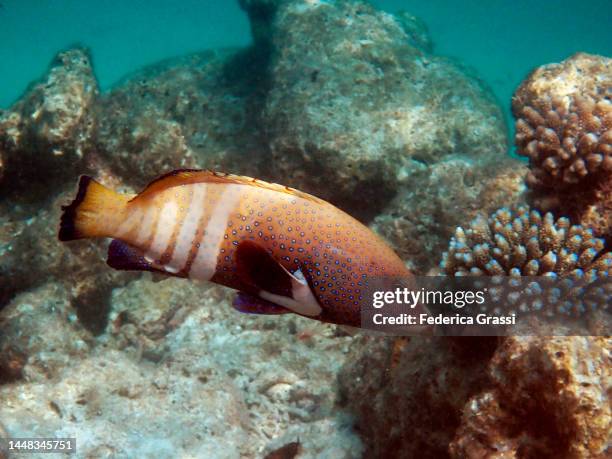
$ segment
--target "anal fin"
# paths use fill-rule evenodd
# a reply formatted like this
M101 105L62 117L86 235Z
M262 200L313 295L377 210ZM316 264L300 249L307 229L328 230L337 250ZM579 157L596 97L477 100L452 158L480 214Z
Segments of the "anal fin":
M107 264L111 267L117 270L132 271L147 271L169 275L177 277L185 277L175 273L165 270L163 266L159 265L147 260L143 251L118 239L114 239L108 247Z
M240 312L254 314L261 314L270 315L283 314L292 312L283 307L262 299L243 292L238 292L232 304L235 309Z

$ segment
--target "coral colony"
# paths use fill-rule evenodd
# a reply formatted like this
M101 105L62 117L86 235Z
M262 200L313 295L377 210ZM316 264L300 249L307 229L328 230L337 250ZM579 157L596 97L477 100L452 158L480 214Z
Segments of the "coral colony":
M535 72L517 90L513 99L513 108L516 119L516 143L519 154L529 157L530 169L526 179L530 187L561 189L578 184L608 180L612 174L612 80L605 78L605 63L585 54L578 54L563 65L548 66ZM571 63L581 71L579 78L581 92L574 86L568 87L570 82L560 70L570 66ZM542 88L541 79L548 80L550 87Z
M509 287L495 293L494 304L508 297L516 311L533 312L545 309L548 314L569 314L578 315L598 309L609 309L612 289L610 282L598 282L612 279L612 252L604 252L604 240L594 237L591 230L577 225L571 225L567 218L559 218L556 223L551 212L543 215L524 206L518 208L514 213L507 209L499 209L487 219L480 217L474 220L467 229L458 227L440 266L450 276L527 276L537 278L528 284L519 284L515 293ZM581 288L580 297L575 298L575 288ZM593 285L593 292L582 292L590 286Z
M525 181L532 191L530 198L534 206L543 210L553 210L556 215L570 217L573 223L579 223L591 229L596 236L606 238L609 245L612 241L612 63L607 59L582 53L578 53L561 63L542 66L534 71L517 89L513 98L512 107L515 118L517 153L529 158L530 169Z

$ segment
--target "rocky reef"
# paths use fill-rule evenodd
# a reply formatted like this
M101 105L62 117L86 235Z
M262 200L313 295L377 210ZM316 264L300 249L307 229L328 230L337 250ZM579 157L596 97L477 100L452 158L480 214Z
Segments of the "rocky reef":
M513 337L502 342L491 359L488 371L490 385L470 399L465 406L459 428L450 446L451 457L479 457L502 453L519 457L605 457L609 452L609 440L611 426L609 353L612 343L609 338L599 337Z
M607 457L612 417L610 409L610 337L555 337L515 336L501 339L491 337L455 338L413 338L392 340L365 338L353 342L349 362L339 375L342 398L341 405L355 414L357 419L356 427L365 442L365 457L421 458L540 457Z
M321 451L334 451L338 457L358 457L362 444L351 431L348 417L332 411L336 395L330 390L351 338L337 336L331 328L294 317L270 318L239 315L230 307L227 291L171 279L156 283L143 277L113 291L108 325L103 336L96 339L81 326L70 301L69 292L52 282L18 296L3 310L1 346L4 377L16 382L0 386L1 397L0 418L11 436L69 435L78 437L79 454L85 457L114 457L129 451L132 457L148 457L155 451L159 458L189 455L197 457L260 457L261 451L300 439L306 457L318 457Z
M527 171L526 166L511 158L506 158L475 160L463 155L453 155L431 165L418 164L407 182L398 188L398 194L390 201L381 214L377 215L372 222L372 228L384 236L416 274L438 274L439 257L447 248L449 239L457 227L481 214L488 214L502 206L516 206L524 203L526 187L523 180Z
M508 156L507 131L500 109L483 81L459 63L436 55L424 24L409 13L390 15L360 1L276 0L239 0L251 23L253 45L244 49L211 50L163 62L128 75L110 91L100 94L88 50L76 48L58 54L47 71L14 106L0 112L0 399L0 430L11 436L77 436L80 457L176 457L337 457L605 457L610 431L609 339L588 337L402 338L352 337L334 327L292 316L266 317L239 314L231 308L231 293L218 287L112 270L105 265L106 242L57 243L56 234L61 205L68 202L79 174L86 173L119 191L134 192L165 171L188 167L210 168L282 183L325 198L365 222L390 242L415 274L440 273L439 263L458 227L500 208L531 204L536 210L554 212L555 231L567 230L564 248L610 250L591 241L609 238L610 179L605 156L608 90L609 63L603 58L581 55L531 76L515 96L518 152L530 154L530 165ZM574 101L573 91L558 97L559 85L543 82L569 78L590 90L589 101ZM570 162L561 137L571 131L576 149ZM465 261L467 251L456 243L449 259ZM582 245L573 243L572 225L581 225ZM572 113L589 117L579 133ZM444 266L449 275L463 269L453 261ZM498 249L505 245L495 234L486 233ZM478 238L464 242L473 252ZM516 241L494 225L508 242ZM597 147L584 143L597 136ZM580 199L566 199L572 189ZM558 169L546 166L558 158Z
M394 196L401 181L409 182L416 165L436 163L452 154L461 154L473 159L502 154L506 149L506 136L502 114L483 84L452 62L429 54L408 37L406 26L391 16L359 2L290 2L277 11L271 38L272 50L269 77L272 88L265 102L262 121L270 146L272 178L285 177L297 188L314 191L320 196L366 218L363 201L367 199L369 212L378 211ZM303 39L309 35L318 36L317 42Z
M612 346L609 336L554 336L576 333L562 321L547 323L537 321L522 324L510 337L462 337L360 338L351 344L351 355L339 376L341 394L340 405L356 416L356 428L365 443L365 457L422 458L541 457L594 458L609 457L612 428L610 350ZM517 121L517 148L531 159L528 172L509 174L515 179L504 182L509 193L498 200L511 207L487 212L489 200L483 199L472 224L467 218L456 230L442 258L441 269L451 276L548 276L593 282L610 279L608 207L610 178L603 163L607 155L607 109L609 102L609 58L579 54L560 64L549 65L535 71L517 91L513 104ZM609 281L590 304L578 304L579 313L595 310L591 331L596 334L602 320L597 311L610 307ZM396 226L392 234L402 234L402 227L416 232L415 226L393 219L413 209L382 217ZM575 102L579 107L573 116L567 106L589 87L590 100ZM528 310L546 306L539 301L515 306ZM427 196L437 196L427 190L413 200L428 202ZM577 138L575 149L563 136ZM502 166L484 180L494 181ZM538 210L518 205L525 199ZM523 194L523 179L531 192ZM456 194L462 198L467 194L463 188Z
M0 195L19 201L25 197L29 199L43 199L49 196L49 191L62 184L79 171L84 158L92 149L92 138L96 123L93 109L98 96L98 86L92 69L90 55L83 49L75 49L57 54L47 73L40 81L33 84L22 98L6 112L0 112Z
M409 261L415 246L429 246L431 250L410 261L424 270L437 265L438 254L456 224L457 215L487 206L496 207L511 187L519 200L521 171L516 161L508 160L505 169L494 167L493 159L503 155L507 147L503 116L485 85L459 65L431 54L422 24L405 12L397 18L360 2L291 2L242 2L253 22L255 46L242 50L215 50L164 62L128 76L108 94L99 95L87 50L75 49L59 54L40 83L34 84L18 103L0 114L0 140L3 169L1 214L5 224L1 270L16 281L0 285L3 303L20 290L88 268L71 268L93 257L79 253L84 244L61 247L52 240L53 226L44 224L57 219L58 206L80 173L87 173L115 189L136 191L158 174L180 167L214 168L280 182L329 199L363 220L379 215L375 225ZM313 27L328 35L323 48L307 48L299 37ZM420 208L401 229L396 226L396 211L419 202ZM307 52L309 69L295 67L296 56ZM428 188L439 190L437 198L423 200L421 193ZM442 226L433 245L428 234L434 225ZM455 192L467 186L467 194L448 205ZM413 231L412 224L417 220L426 228ZM43 256L50 260L29 263ZM97 285L119 286L113 281ZM506 192L497 191L503 181ZM358 42L359 50L347 45Z

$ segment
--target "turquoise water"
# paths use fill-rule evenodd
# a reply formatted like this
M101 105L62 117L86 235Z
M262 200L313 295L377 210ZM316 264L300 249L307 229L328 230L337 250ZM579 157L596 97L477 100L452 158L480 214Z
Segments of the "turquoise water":
M42 74L57 51L79 43L88 46L92 51L96 73L102 89L106 89L126 74L140 67L169 57L198 51L205 48L248 45L250 38L249 24L246 16L240 9L237 1L222 1L114 0L1 0L0 16L0 108L5 108L17 99L31 81Z
M97 76L103 89L107 89L124 75L144 65L169 57L197 51L204 48L247 45L250 40L248 21L235 0L218 1L120 0L2 0L0 11L0 107L5 108L15 101L31 81L40 76L55 53L75 43L85 44L92 49ZM573 1L569 0L549 1L466 0L462 1L378 0L372 2L376 7L391 12L403 9L421 17L429 27L435 46L434 53L453 57L476 69L492 88L500 101L507 108L514 89L531 69L541 64L558 61L577 51L612 56L612 2L608 0Z
M493 90L501 103L509 114L510 99L515 89L532 69L546 63L558 62L579 51L612 57L612 0L595 0L581 1L563 0L553 1L513 0L463 0L459 1L437 0L426 2L415 0L380 0L371 2L382 9L392 12L402 8L423 19L428 27L434 43L435 54L453 57L474 68Z

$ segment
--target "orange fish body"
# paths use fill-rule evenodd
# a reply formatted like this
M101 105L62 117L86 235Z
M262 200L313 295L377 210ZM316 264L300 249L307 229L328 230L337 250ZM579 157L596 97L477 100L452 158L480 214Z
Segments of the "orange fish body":
M365 294L371 279L410 279L411 275L399 257L372 231L347 214L323 200L290 188L249 178L194 170L178 170L160 177L138 195L122 195L106 188L86 176L81 177L77 198L64 209L59 236L62 241L92 237L110 237L114 239L109 248L108 264L117 269L158 271L174 276L211 281L241 291L234 307L245 312L268 313L292 312L326 322L356 326L360 325L362 307L372 304Z

